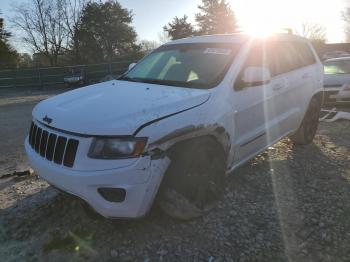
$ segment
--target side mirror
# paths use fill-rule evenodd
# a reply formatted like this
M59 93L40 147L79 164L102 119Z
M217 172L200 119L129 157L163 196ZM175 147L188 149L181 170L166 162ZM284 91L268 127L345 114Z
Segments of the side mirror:
M269 69L265 67L247 67L243 72L242 77L238 82L238 89L241 89L245 87L258 86L266 84L270 82L271 78L271 74Z
M131 63L128 68L128 71L132 69L136 64L137 63Z

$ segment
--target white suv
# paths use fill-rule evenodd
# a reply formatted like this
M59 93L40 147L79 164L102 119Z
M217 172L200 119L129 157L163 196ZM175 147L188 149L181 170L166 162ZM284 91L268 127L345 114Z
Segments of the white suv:
M157 196L161 207L169 214L181 218L189 218L199 215L218 199L223 189L225 176L241 165L284 137L289 136L295 144L306 144L311 143L317 130L320 108L323 98L323 67L309 42L303 38L291 35L277 35L263 39L259 39L240 34L193 37L167 43L148 55L118 79L78 89L48 99L38 104L33 111L33 119L29 135L25 142L25 147L31 163L39 175L54 186L85 200L90 206L105 217L130 218L142 217L148 212Z

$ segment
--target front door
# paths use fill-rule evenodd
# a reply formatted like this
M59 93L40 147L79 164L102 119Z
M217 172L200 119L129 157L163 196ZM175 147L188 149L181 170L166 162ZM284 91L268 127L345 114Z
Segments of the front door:
M245 62L241 70L240 78L247 67L265 67L270 70L272 77L270 82L263 85L246 87L239 90L234 90L233 101L234 119L235 129L233 141L235 155L233 164L237 164L250 158L263 149L277 140L283 132L281 129L281 119L286 110L285 101L281 93L288 88L288 82L286 77L281 76L275 77L274 70L273 59L269 58L273 55L269 43L260 41L253 44Z

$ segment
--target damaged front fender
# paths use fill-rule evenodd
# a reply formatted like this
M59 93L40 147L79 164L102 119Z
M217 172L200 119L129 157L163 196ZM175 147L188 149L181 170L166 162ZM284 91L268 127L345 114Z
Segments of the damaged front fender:
M167 134L155 141L150 144L148 148L148 151L152 159L157 159L165 156L168 149L172 147L176 144L184 141L189 140L200 137L206 136L210 136L214 138L220 145L225 153L226 155L230 150L231 145L230 142L230 136L224 127L217 124L207 125L208 126L202 125L192 125L186 126L182 128L177 129Z

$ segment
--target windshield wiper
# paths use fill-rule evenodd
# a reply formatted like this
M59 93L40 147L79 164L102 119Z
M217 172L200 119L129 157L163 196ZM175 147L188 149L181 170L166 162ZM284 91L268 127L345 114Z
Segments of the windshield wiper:
M203 88L204 86L203 84L194 82L188 82L169 80L165 80L149 78L136 78L124 76L124 77L119 78L119 80L123 80L132 82L145 83L152 84L156 84L163 85L180 87L189 88Z
M131 77L123 76L121 77L117 80L121 80L133 82L143 82L141 78L133 78Z
M185 88L198 87L202 85L194 82L187 82L170 80L166 80L147 78L136 78L141 81L140 82L152 84L166 85L170 86L183 87Z

